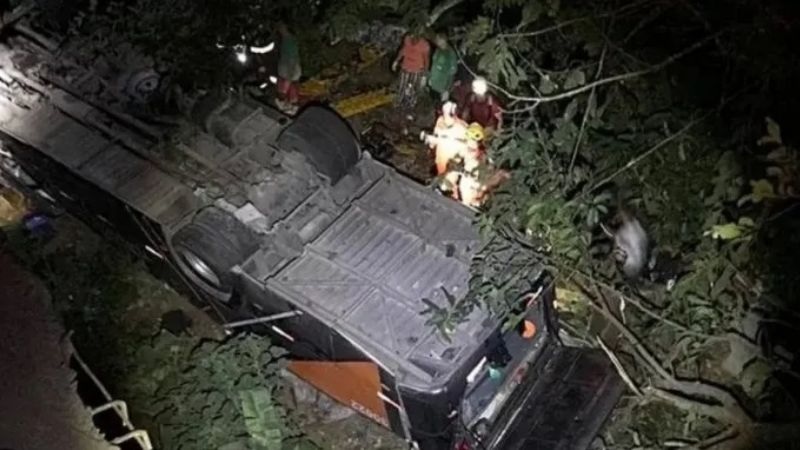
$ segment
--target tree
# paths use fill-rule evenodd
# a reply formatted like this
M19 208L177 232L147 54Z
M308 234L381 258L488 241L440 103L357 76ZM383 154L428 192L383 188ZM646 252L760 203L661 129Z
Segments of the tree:
M763 261L767 238L779 218L786 219L797 204L797 160L771 120L766 138L759 141L775 147L768 152L752 149L756 136L752 126L733 140L719 140L712 133L726 133L769 112L777 103L758 105L751 97L775 95L775 85L786 90L788 77L796 74L784 31L761 33L759 29L776 29L774 10L757 2L733 1L701 6L685 1L576 2L499 0L485 3L483 14L464 27L458 43L463 59L473 71L486 76L506 101L507 128L493 142L491 153L494 162L511 170L512 178L494 197L479 220L490 244L474 265L471 294L463 301L430 311L432 321L446 331L478 306L502 316L509 312L509 301L525 268L543 262L554 275L563 317L575 337L607 350L637 399L619 413L652 412L653 403L674 406L674 419L658 429L636 435L658 448L676 437L698 448L734 447L759 442L793 442L796 428L767 419L781 414L796 422L799 411L774 400L789 392L776 375L795 373L758 344L747 328L747 318L766 303L786 313L773 267ZM633 288L621 280L607 251L598 246L599 226L615 209L613 198L618 195L644 219L655 242L659 262L674 262L675 285L652 283ZM599 315L616 328L625 341L613 349L591 333L581 332L592 315ZM743 168L750 159L762 160L762 171L746 173ZM755 22L745 23L730 14L731 9ZM617 448L625 438L611 435ZM701 67L688 78L684 74L689 68Z
M268 2L260 0L179 0L167 2L155 0L138 0L134 2L113 1L95 10L84 11L73 20L71 29L73 37L83 48L84 53L93 58L102 55L122 65L131 54L144 55L153 59L154 66L170 83L179 85L186 89L218 88L235 84L248 67L236 61L233 47L238 45L253 46L265 46L276 38L275 26L278 20L284 20L302 10L306 15L315 8L315 2L309 0Z

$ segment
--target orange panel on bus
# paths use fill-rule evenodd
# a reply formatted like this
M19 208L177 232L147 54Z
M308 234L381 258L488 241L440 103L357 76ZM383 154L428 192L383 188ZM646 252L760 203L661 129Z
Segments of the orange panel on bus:
M315 387L338 401L352 408L388 428L389 421L385 405L378 395L381 390L381 384L378 366L370 362L297 361L291 361L288 366L289 370Z

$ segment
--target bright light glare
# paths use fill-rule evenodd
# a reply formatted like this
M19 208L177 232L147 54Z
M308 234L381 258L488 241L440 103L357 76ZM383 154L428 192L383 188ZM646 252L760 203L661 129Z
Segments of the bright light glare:
M247 53L243 50L238 50L236 53L236 60L243 64L247 62Z
M264 82L265 83L260 84L259 88L262 89L266 89L268 87L268 83Z
M155 256L160 259L164 259L164 255L163 255L159 252L153 248L148 245L145 245L145 250L149 253Z
M250 51L255 54L264 54L269 52L273 50L275 46L275 42L272 42L267 45L262 47L256 47L252 46L250 47Z
M278 80L276 76L269 76L269 81L274 84L277 84Z
M473 80L472 85L472 90L475 94L480 95L485 95L488 90L488 85L485 79L478 77Z

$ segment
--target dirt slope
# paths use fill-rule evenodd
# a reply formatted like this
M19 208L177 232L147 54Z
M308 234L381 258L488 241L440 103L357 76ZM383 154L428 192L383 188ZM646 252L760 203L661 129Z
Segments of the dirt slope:
M48 294L40 282L20 268L11 257L4 253L0 242L0 449L21 450L108 450L116 448L103 440L93 426L88 412L76 393L73 383L74 373L67 365L59 343L63 330L58 324L50 307Z

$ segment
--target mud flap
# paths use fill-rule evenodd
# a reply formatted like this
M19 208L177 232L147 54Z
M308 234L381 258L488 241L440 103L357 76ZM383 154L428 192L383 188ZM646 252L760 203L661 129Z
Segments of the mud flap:
M534 449L539 450L583 450L588 448L616 404L625 387L608 357L600 350L552 345L541 360L547 362L528 373L524 390L497 421L500 428L493 433L495 443L488 448L507 450Z

